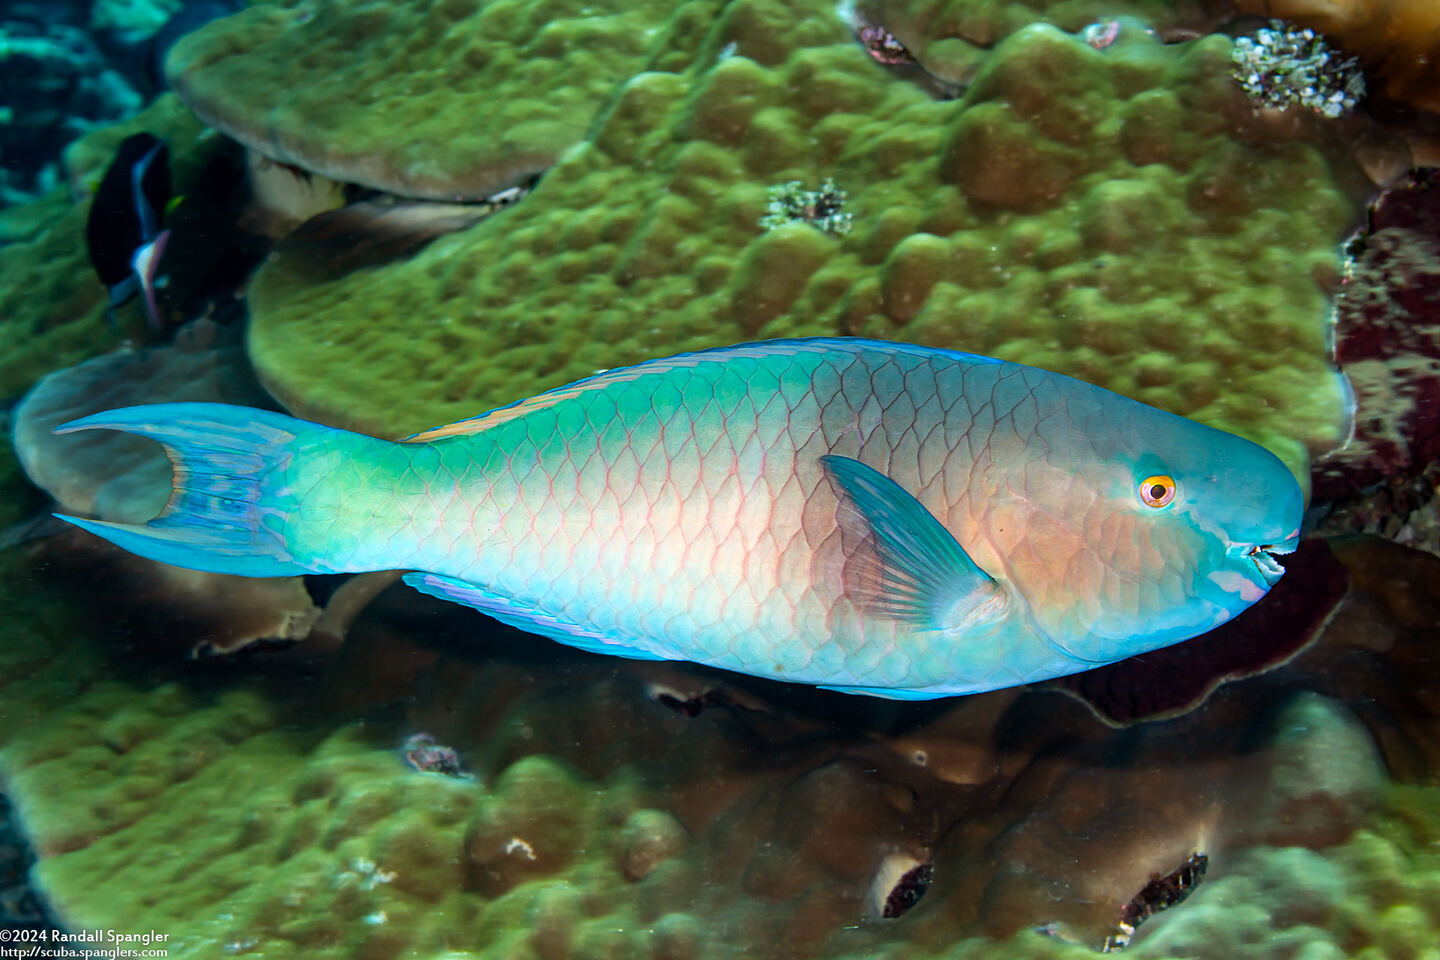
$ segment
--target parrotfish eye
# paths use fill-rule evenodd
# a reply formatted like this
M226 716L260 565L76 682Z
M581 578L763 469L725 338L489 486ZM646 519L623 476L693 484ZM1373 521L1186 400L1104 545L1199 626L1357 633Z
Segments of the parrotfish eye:
M1143 503L1154 508L1161 508L1172 502L1176 493L1176 484L1174 479L1167 475L1153 475L1141 481L1138 490L1139 496Z

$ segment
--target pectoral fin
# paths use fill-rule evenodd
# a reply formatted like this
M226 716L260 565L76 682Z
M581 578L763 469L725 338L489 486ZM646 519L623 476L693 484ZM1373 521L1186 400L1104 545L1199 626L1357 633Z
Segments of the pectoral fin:
M973 560L934 515L890 478L854 459L831 455L820 458L841 502L838 516L843 538L848 539L845 575L847 591L866 612L933 629L963 629L988 623L1003 615L1008 605L1006 592Z

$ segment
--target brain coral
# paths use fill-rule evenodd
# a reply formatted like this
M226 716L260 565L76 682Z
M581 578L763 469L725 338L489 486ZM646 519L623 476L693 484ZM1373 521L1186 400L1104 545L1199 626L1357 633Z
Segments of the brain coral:
M461 417L593 372L667 353L754 338L857 333L992 354L1070 374L1262 441L1302 472L1306 454L1330 448L1346 435L1345 390L1328 357L1327 290L1337 278L1337 243L1356 213L1349 164L1326 156L1313 123L1266 126L1230 79L1230 40L1223 35L1166 45L1142 29L1129 29L1102 51L1053 26L1034 23L997 43L961 100L940 101L871 60L829 2L735 1L705 31L670 29L656 68L627 80L584 144L564 155L523 202L402 262L317 283L284 249L258 272L251 287L251 356L265 384L284 404L305 415L393 436ZM839 240L799 223L762 231L769 186L796 180L815 187L828 176L846 191L855 229Z
M549 166L581 138L599 106L618 82L645 67L665 34L657 28L678 0L630 0L600 14L588 0L489 0L480 4L458 0L305 0L299 3L259 4L187 36L168 56L167 73L176 92L206 121L261 153L331 177L409 196L440 199L479 198L520 183ZM671 22L683 29L684 14Z

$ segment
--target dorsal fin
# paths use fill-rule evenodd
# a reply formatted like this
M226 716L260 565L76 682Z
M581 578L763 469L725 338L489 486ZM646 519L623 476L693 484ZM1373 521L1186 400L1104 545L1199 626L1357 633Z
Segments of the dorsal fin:
M498 408L477 417L435 427L404 439L400 442L423 442L449 437L476 434L590 391L599 390L615 383L635 380L642 376L684 366L695 366L700 362L695 354L687 354L632 366L609 370Z
M610 385L707 363L743 358L761 358L789 354L881 350L893 353L917 353L992 363L1000 362L989 358L947 350L858 338L804 338L763 341L708 349L643 362L632 366L615 368L495 409L479 416L432 428L404 439L400 442L421 442L450 437L476 434L590 391L603 389Z

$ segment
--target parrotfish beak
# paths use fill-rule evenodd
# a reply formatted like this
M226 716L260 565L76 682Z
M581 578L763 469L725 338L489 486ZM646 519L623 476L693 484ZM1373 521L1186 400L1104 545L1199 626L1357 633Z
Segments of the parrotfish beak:
M1257 546L1250 551L1249 555L1259 570L1268 585L1273 586L1284 573L1284 569L1273 554L1274 548Z
M1298 532L1283 541L1273 544L1236 544L1231 546L1229 553L1242 555L1254 564L1268 588L1274 585L1283 576L1285 569L1275 557L1292 553L1298 547Z

